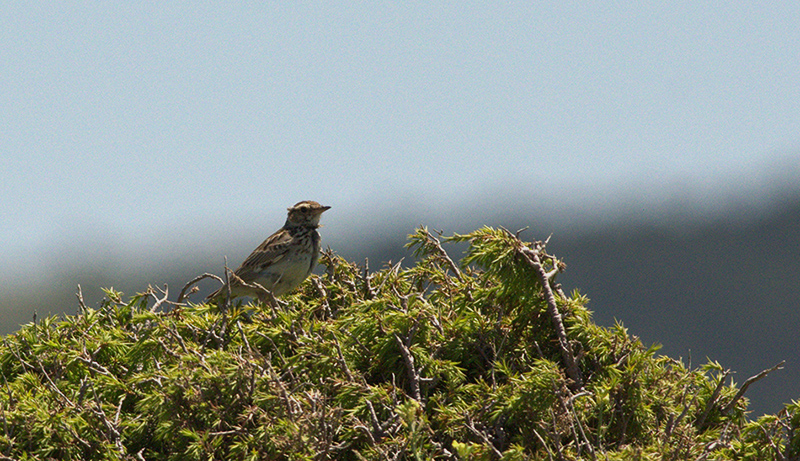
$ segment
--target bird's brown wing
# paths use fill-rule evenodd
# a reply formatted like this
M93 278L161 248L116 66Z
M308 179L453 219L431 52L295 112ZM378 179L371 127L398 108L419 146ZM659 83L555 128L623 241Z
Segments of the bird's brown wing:
M251 282L257 279L259 274L263 268L269 266L278 262L285 257L290 247L293 237L286 229L281 229L269 237L256 248L245 260L242 264L235 272L237 276L246 282Z

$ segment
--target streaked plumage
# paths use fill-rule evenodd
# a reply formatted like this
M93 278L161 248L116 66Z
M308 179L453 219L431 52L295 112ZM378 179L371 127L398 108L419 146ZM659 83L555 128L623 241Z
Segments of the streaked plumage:
M269 290L277 297L287 293L294 289L308 277L318 262L320 246L320 236L317 230L321 214L330 208L313 201L302 201L289 208L287 219L283 227L270 236L251 253L234 273L230 281L232 297L240 296L255 297L263 300L263 292L243 285L241 281L248 284L257 283ZM212 299L224 296L228 291L223 287L207 297Z

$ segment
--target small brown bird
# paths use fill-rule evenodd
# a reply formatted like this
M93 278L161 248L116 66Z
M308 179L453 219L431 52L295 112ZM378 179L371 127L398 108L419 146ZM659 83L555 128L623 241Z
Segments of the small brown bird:
M320 236L317 230L322 213L330 208L313 201L301 201L288 209L287 219L283 227L270 236L252 252L229 279L231 297L244 296L257 298L265 302L265 293L254 287L245 286L255 282L271 292L276 297L286 294L298 286L308 277L317 264L320 248ZM210 300L226 295L228 289L224 286L207 297Z

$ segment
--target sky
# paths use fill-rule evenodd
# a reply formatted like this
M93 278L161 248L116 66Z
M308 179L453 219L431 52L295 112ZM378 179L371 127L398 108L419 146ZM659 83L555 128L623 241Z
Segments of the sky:
M585 220L679 203L708 214L742 205L763 206L782 188L796 186L800 149L800 7L797 1L754 2L263 2L9 2L0 3L0 235L6 255L0 274L7 281L36 277L58 265L51 257L63 250L90 258L104 247L146 248L172 241L180 251L213 251L213 241L250 224L277 229L289 205L310 198L334 207L324 219L341 236L377 231L395 216L411 216L434 226L460 217L509 209L526 214L536 202L557 221L559 209Z

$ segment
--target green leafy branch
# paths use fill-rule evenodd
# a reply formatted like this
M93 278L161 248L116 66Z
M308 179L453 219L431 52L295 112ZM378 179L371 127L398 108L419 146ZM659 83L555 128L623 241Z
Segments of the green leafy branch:
M658 355L658 346L646 347L620 323L608 329L594 323L581 293L566 295L554 280L567 266L546 250L546 241L525 242L505 229L483 228L469 234L446 236L420 227L408 242L418 260L409 267L391 263L376 271L345 260L329 250L320 255L325 275L311 277L293 294L270 306L225 300L224 306L190 301L196 292L193 279L172 302L167 289L150 289L129 298L109 288L100 307L88 307L78 291L79 315L37 320L3 339L0 351L0 459L169 460L345 459L621 460L636 459L798 459L800 455L800 404L793 402L778 414L748 421L745 392L779 365L735 386L727 370L713 361L695 370L674 359ZM467 246L459 263L445 249L457 245Z

